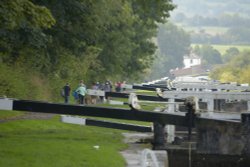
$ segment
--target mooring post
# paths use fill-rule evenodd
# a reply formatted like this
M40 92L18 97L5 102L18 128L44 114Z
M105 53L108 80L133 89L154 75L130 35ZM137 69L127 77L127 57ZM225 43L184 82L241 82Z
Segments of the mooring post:
M154 134L153 149L164 149L165 147L166 138L165 137L165 125L157 122L154 122L153 124Z
M250 101L247 101L247 111L250 112Z
M214 102L214 109L217 111L222 111L222 104L224 101L224 99L215 99Z
M172 143L174 141L175 135L175 126L173 125L166 125L165 127L165 131L167 135L167 141L168 143ZM175 111L175 99L169 99L168 102L169 102L168 107L168 109L163 112L171 113L174 113Z
M242 135L245 146L243 150L243 154L248 155L250 155L250 112L246 112L248 113L242 113L241 116L241 121L243 125L242 126Z
M213 98L209 98L205 101L207 101L207 108L208 112L213 112L214 110L214 99Z
M187 114L186 112L186 117L188 121L188 139L190 142L192 133L192 128L194 125L195 109L195 97L190 97L188 98L187 99L186 104Z

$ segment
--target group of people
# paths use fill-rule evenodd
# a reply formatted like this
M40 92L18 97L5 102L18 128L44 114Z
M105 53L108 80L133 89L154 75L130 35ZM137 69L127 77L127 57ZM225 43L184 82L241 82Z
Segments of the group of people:
M76 101L80 104L85 104L85 98L87 93L87 89L85 84L84 84L83 80L81 80L77 89L72 92L72 94ZM105 92L109 92L113 91L113 86L112 82L108 80L104 83L94 82L91 87L91 89L96 90L101 90ZM62 89L62 96L64 97L64 101L65 103L69 103L69 99L71 91L71 88L68 82ZM125 80L124 82L116 82L114 85L115 89L114 89L116 92L120 92L124 89L122 89L122 84L125 84ZM105 97L103 97L91 96L91 103L94 104L100 99L101 102L103 102ZM107 100L107 97L106 98Z
M125 90L122 85L127 83L126 82L126 81L121 82L119 81L114 84L114 86L113 85L111 81L108 80L104 83L98 83L100 82L93 83L92 88L92 89L97 90L102 90L106 92L111 92L113 91L113 87L114 89L114 91L117 92L121 92Z

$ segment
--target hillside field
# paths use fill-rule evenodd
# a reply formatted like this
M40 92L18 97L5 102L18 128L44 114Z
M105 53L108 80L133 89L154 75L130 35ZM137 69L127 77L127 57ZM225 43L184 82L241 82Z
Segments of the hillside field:
M250 50L250 45L211 45L214 49L218 50L221 54L222 56L226 51L226 50L232 47L234 47L239 48L237 49L241 52L245 50ZM192 48L193 47L197 45L201 46L201 44L191 44Z

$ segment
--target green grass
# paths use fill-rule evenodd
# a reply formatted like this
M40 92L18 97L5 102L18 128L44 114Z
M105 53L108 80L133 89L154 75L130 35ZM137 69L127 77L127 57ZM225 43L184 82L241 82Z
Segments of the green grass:
M0 166L3 167L9 166L28 167L40 167L42 166L51 167L116 167L125 166L125 161L118 152L128 146L122 142L121 130L117 130L104 128L75 125L62 123L59 120L58 116L50 120L19 120L2 123L0 123ZM0 118L4 115L10 115L6 112L11 112L16 113L16 111L2 111ZM92 147L99 144L100 148L98 151Z
M2 119L6 119L18 116L25 114L23 112L13 111L0 110L0 118Z

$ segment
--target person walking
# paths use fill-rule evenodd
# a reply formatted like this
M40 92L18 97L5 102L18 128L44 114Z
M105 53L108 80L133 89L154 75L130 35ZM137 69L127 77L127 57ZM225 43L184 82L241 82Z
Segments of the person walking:
M76 91L78 94L79 100L79 104L85 104L85 96L87 92L85 85L82 83L80 83L80 85L76 90Z
M109 97L107 96L107 92L111 92L111 87L110 82L106 81L104 86L105 98L109 103Z
M69 100L71 88L70 89L69 83L65 83L67 84L63 87L64 95L64 101L65 103L69 103Z

